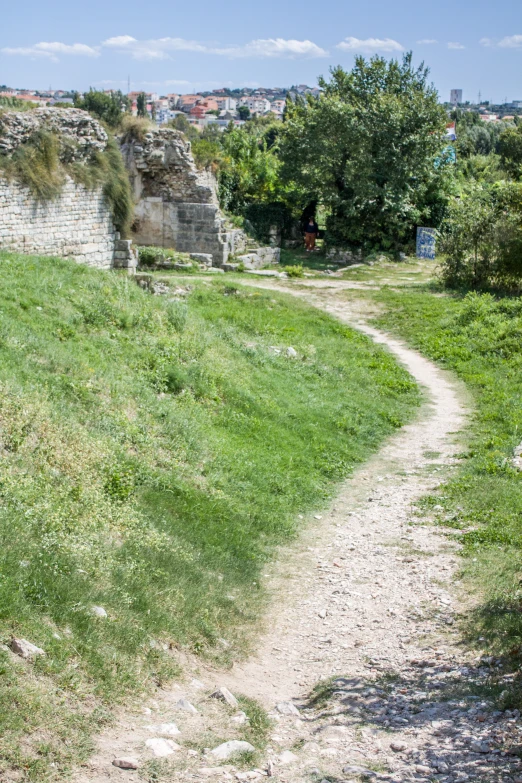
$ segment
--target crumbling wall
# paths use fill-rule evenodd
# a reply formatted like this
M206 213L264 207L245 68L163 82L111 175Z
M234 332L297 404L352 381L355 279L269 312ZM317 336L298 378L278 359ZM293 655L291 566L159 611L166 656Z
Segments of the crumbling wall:
M76 261L103 268L119 267L136 268L136 259L129 242L122 241L114 226L110 207L103 194L101 186L90 189L67 176L57 198L45 200L37 199L30 189L13 178L2 176L0 167L0 248L25 253L72 258ZM5 112L0 115L0 156L10 156L38 130L54 132L60 139L60 157L68 163L81 163L90 159L95 152L104 152L108 138L104 128L86 112L78 109L39 109L26 112Z
M133 235L136 242L143 245L155 245L174 249L180 252L212 254L214 266L219 266L226 261L229 255L242 252L246 246L246 237L241 230L228 229L218 204L216 180L210 172L200 171L196 168L188 142L175 129L162 128L146 133L142 142L131 138L122 143L122 152L130 178L136 204Z

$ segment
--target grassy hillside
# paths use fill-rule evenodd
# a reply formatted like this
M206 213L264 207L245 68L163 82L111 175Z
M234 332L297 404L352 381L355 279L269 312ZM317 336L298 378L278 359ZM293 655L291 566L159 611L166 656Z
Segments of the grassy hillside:
M101 725L109 706L151 683L161 683L177 672L170 649L179 646L226 661L240 656L263 605L262 571L275 546L293 536L301 515L321 506L340 481L413 411L420 397L409 376L369 340L300 302L271 293L236 289L223 281L195 282L187 295L152 296L127 277L94 271L67 261L0 254L0 538L0 725L0 778L36 780L58 778L72 761L88 752L90 730ZM7 649L12 634L28 639L47 651L32 664L23 663ZM108 617L95 617L93 606L103 607ZM298 355L286 355L290 345Z
M379 324L398 333L432 359L456 372L464 381L474 396L476 413L472 423L470 449L463 457L461 469L438 495L427 499L428 505L442 505L444 523L462 529L467 559L465 570L479 597L476 610L469 617L468 631L475 642L492 652L509 654L517 672L522 661L522 593L520 567L522 552L522 473L512 467L513 450L522 440L522 300L518 298L495 298L489 294L446 295L423 288L402 292L383 290L374 296L387 305L386 313L378 319ZM508 697L520 704L522 689L520 684Z

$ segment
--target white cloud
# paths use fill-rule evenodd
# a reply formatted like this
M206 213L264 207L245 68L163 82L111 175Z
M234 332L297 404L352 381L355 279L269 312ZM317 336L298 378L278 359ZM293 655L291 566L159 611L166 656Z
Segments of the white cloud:
M111 38L103 42L104 47L111 48L121 52L128 53L135 59L169 59L172 52L177 51L189 51L226 56L233 58L254 57L263 57L272 58L319 57L326 56L327 52L308 40L303 41L280 39L265 39L255 40L245 45L214 46L178 38L165 38L140 41L130 36L124 35Z
M1 52L8 55L15 55L26 56L36 58L46 58L54 62L60 61L58 55L70 55L94 57L99 56L99 48L77 43L71 45L60 42L41 42L29 47L5 48L1 49Z
M273 58L288 58L292 59L302 57L309 57L314 58L327 56L329 53L309 40L300 41L291 39L278 39L259 39L242 46L228 46L211 50L212 53L224 55L234 58L252 57Z
M439 42L435 39L422 39L417 41L417 44L422 45L433 45L438 43Z
M522 47L522 35L513 35L504 38L500 41L498 45L503 48L518 48Z
M483 46L485 47L489 47L493 46L494 42L490 38L486 37L480 39L479 43Z
M466 48L465 46L458 42L448 42L447 47L448 49L455 50L462 50Z
M347 37L335 47L346 51L363 52L368 53L380 51L387 52L399 52L404 51L404 47L396 41L390 38L382 39L374 38L364 39L360 39L353 37Z
M169 59L171 51L191 51L206 52L205 47L197 42L178 38L170 38L170 37L140 41L128 35L123 35L110 38L104 41L102 46L114 49L121 52L130 54L134 59L141 60L160 60Z

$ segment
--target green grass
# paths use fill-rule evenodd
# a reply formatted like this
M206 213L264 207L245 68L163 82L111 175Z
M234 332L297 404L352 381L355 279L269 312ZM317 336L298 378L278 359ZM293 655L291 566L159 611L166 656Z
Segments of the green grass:
M421 289L399 292L384 289L372 298L386 305L386 312L376 320L380 325L397 333L439 364L452 370L463 380L472 393L476 410L471 426L469 450L462 457L461 467L437 495L425 499L424 506L428 508L440 503L446 512L440 516L445 524L466 531L460 537L465 546L467 585L480 596L477 607L469 614L467 631L474 642L497 653L511 653L515 664L519 665L522 646L522 474L513 469L511 462L513 450L522 440L522 299L496 298L488 294L442 295L437 290Z
M172 648L181 647L225 663L240 657L265 605L261 574L268 558L298 531L298 515L323 506L338 482L378 447L383 438L409 418L419 401L418 390L405 371L365 337L299 301L270 292L252 292L220 279L192 281L190 295L179 301L144 293L128 276L91 270L68 261L2 254L0 258L0 536L0 641L7 645L12 633L45 648L46 655L27 665L0 647L0 775L15 769L23 780L52 780L64 775L74 760L88 753L90 731L108 717L112 705L177 673ZM105 607L108 619L97 619L91 612L93 604ZM286 357L288 345L297 350L297 358Z

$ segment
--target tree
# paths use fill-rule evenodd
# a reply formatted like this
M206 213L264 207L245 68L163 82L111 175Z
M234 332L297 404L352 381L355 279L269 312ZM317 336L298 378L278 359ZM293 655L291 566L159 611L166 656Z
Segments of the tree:
M414 70L411 53L405 55L401 63L376 57L368 61L359 56L352 71L347 73L340 67L331 70L331 81L320 80L321 94L318 98L308 95L288 104L281 136L282 176L323 202L329 213L327 220L327 236L330 243L370 247L397 248L412 240L416 224L436 225L441 218L446 198L446 185L449 155L444 154L446 115L433 86L428 83L428 70L422 65Z
M240 106L238 109L238 114L241 120L245 121L249 119L250 117L250 109L246 106Z
M78 93L74 93L74 106L83 109L87 111L106 123L112 128L116 128L120 125L124 112L128 107L128 98L119 91L108 93L90 88L88 92L84 94L83 98L79 97Z
M522 178L522 125L519 124L513 128L504 129L499 138L499 149L502 165L511 176L517 179Z
M137 117L147 117L147 98L146 93L142 92L137 95Z

